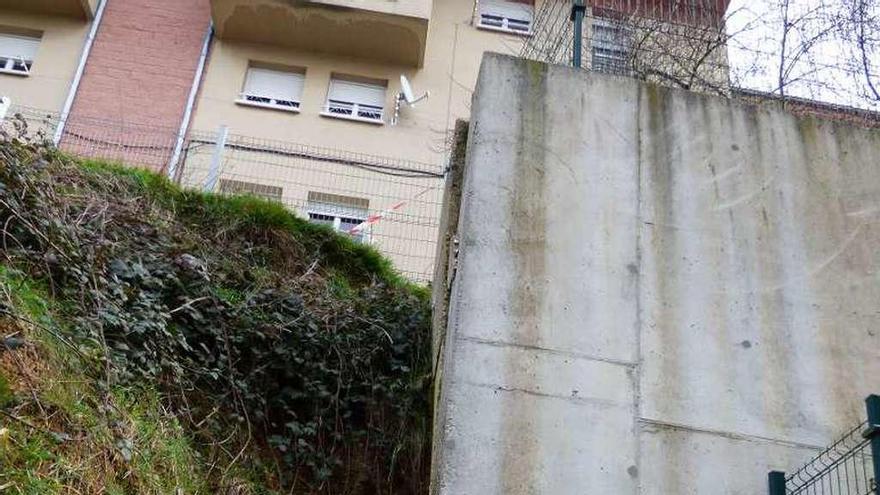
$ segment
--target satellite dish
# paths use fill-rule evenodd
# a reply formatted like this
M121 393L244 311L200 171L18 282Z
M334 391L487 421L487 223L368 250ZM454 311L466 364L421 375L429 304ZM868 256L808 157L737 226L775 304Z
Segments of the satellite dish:
M413 106L417 103L429 97L429 92L425 92L422 96L416 97L414 93L411 85L409 79L404 75L400 75L401 89L401 94L402 98L408 105Z

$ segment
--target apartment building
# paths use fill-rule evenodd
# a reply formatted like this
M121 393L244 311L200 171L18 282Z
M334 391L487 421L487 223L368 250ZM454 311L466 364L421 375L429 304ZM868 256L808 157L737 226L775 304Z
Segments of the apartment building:
M0 0L0 96L6 96L17 102L25 102L35 108L59 110L63 107L76 74L82 50L94 21L98 0Z
M314 222L327 224L387 253L405 274L431 274L444 167L454 122L467 115L483 52L521 53L541 14L560 17L542 25L563 28L569 24L570 0L318 0L303 2L272 0L99 0L0 0L0 55L16 61L0 74L0 95L9 95L17 104L58 113L62 129L55 132L62 149L86 155L96 150L123 161L168 171L186 185L230 192L247 192L279 200ZM631 18L673 19L698 2L680 0L589 0L585 45L587 66L619 74L630 62ZM714 16L705 23L718 23L728 1L704 0L712 4ZM217 153L220 132L238 136ZM571 50L561 46L560 62L566 63ZM420 101L410 105L403 93Z

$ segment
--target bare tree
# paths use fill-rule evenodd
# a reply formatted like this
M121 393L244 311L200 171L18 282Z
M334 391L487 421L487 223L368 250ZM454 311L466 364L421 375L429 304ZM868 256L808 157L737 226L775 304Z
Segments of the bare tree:
M841 37L848 50L848 54L854 63L854 72L858 73L858 83L861 88L861 95L880 104L880 74L876 71L880 71L880 5L876 1L860 0L841 0L842 5L838 12L838 24Z
M633 75L641 79L666 84L685 89L728 94L729 66L727 56L727 45L731 35L725 31L726 13L714 11L714 5L709 5L695 12L693 3L686 3L687 10L675 11L676 3L671 12L672 21L646 15L636 10L621 21L631 27L630 64Z
M729 94L741 87L775 95L778 99L807 98L860 107L876 107L880 101L880 0L765 0L733 1L736 6L723 13L711 10L724 3L711 0L669 0L665 2L620 2L593 0L583 34L587 69L623 73L649 81L697 91ZM572 0L544 0L538 7L534 36L526 40L522 54L527 57L557 63L566 63L574 33L566 19ZM625 68L605 62L621 54L626 53ZM604 26L611 24L618 34L615 40ZM735 64L729 64L728 52L735 53ZM647 5L649 10L632 6Z
M827 2L820 0L811 5L806 2L789 0L776 0L777 17L767 17L765 28L772 33L779 33L779 44L776 54L777 61L775 65L777 77L774 92L784 99L790 86L805 81L818 81L825 64L816 64L815 51L822 42L831 38L838 29Z

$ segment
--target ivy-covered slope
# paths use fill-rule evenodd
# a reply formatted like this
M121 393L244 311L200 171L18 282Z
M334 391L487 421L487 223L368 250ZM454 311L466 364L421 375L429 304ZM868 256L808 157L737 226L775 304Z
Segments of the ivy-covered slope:
M425 289L407 284L377 252L298 218L279 205L248 197L225 198L181 190L156 175L127 168L77 162L41 145L9 140L0 144L0 456L0 493L214 494L301 493L364 494L426 492L430 436L430 314Z

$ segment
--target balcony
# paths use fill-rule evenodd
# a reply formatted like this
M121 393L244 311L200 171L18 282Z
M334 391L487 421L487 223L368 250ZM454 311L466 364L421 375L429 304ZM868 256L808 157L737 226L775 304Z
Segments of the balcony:
M269 44L420 68L423 63L429 22L433 0L211 0L212 15L217 36L225 40Z
M88 20L94 17L98 1L99 0L0 0L0 11L5 10L21 11L26 12L45 15L58 15L79 18L84 20Z

